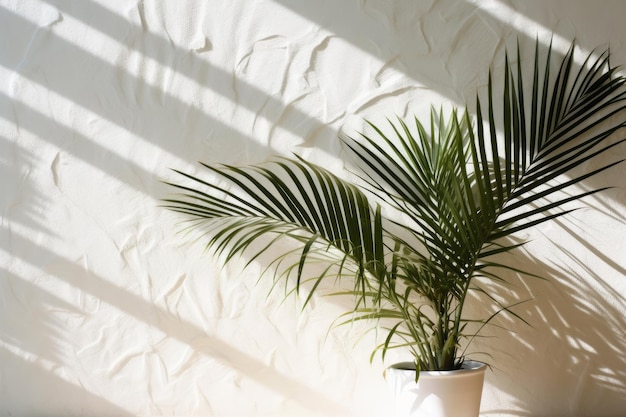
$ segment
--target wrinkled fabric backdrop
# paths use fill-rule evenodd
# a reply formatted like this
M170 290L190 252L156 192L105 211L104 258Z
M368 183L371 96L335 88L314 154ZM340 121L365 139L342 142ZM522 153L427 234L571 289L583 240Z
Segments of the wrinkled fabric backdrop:
M408 357L396 351L383 363L378 355L370 365L370 350L381 337L362 324L327 330L348 306L341 300L319 296L301 313L302 299L285 297L282 288L268 296L272 279L257 280L266 265L258 261L244 270L245 258L223 268L219 260L178 233L180 218L158 206L171 191L161 181L174 178L172 168L200 174L198 162L244 164L295 154L348 176L338 136L360 132L366 119L383 123L386 117L421 115L431 107L473 105L476 90L485 92L489 67L499 83L506 49L513 52L519 39L523 65L532 62L534 41L563 53L576 38L581 57L595 48L611 47L613 64L626 64L626 2L463 0L420 1L349 0L335 1L277 0L0 0L0 414L14 416L385 416L390 403L382 375L385 366ZM489 362L482 408L483 416L622 416L626 396L625 205L623 166L584 183L584 187L610 185L616 188L578 204L583 208L557 223L545 224L525 236L533 241L514 256L513 263L550 277L549 281L512 279L509 293L497 295L512 302L533 298L515 309L531 326L504 316L492 328L471 348L475 358ZM624 145L605 158L626 158Z

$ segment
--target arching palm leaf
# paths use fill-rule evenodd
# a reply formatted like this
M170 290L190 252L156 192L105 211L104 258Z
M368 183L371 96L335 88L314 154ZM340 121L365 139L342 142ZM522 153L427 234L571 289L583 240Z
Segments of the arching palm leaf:
M563 180L572 169L608 151L625 139L609 142L613 134L624 126L624 81L609 64L607 52L596 58L590 57L576 70L573 46L562 60L555 78L550 75L552 51L542 63L537 43L531 84L527 85L519 65L514 69L506 57L501 103L496 97L490 76L486 101L477 98L475 122L467 112L452 111L448 119L433 110L427 126L416 119L409 124L401 120L389 123L390 134L370 123L374 133L345 141L359 161L368 190L409 220L403 224L381 218L381 209L358 188L323 169L298 158L243 168L229 166L205 167L217 177L210 182L182 173L188 185L169 183L183 192L180 198L167 199L167 207L187 215L195 228L202 226L209 236L208 246L228 255L226 259L250 249L253 242L270 237L268 244L286 236L299 243L299 259L295 266L298 286L302 282L305 263L321 250L344 255L329 260L337 267L332 273L353 276L356 301L350 320L381 319L388 320L388 335L380 347L384 353L392 347L410 348L420 369L451 369L460 366L459 343L469 321L464 319L462 306L476 276L500 279L489 267L506 267L491 258L518 246L502 239L569 212L559 207L605 188L562 194L564 190L621 162L610 162L594 170ZM314 289L330 270L326 269L314 279ZM503 117L496 121L496 107ZM265 248L252 253L253 257L263 252Z
M363 192L353 185L344 181L327 171L300 159L289 160L283 159L266 165L243 168L231 166L213 167L203 165L219 177L216 183L225 182L229 185L222 187L187 174L176 171L191 181L191 186L168 183L184 192L179 199L166 199L166 207L191 217L192 227L197 227L198 223L207 224L206 234L210 236L207 245L218 253L227 252L226 261L249 248L253 242L272 235L292 238L301 245L301 256L299 261L297 278L300 283L304 265L315 247L332 247L343 253L344 257L334 258L335 264L340 267L337 273L342 274L349 270L348 266L355 265L355 286L362 289L366 287L366 278L373 277L382 280L385 273L382 220L379 207L372 207ZM269 248L265 247L252 256L258 256Z

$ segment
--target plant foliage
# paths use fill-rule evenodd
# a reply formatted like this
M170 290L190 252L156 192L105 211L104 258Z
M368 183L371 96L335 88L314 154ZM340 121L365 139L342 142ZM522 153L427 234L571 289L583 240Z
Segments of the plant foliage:
M379 348L383 354L390 348L405 347L413 353L418 370L450 370L462 366L461 339L472 338L464 312L465 300L477 277L502 280L496 272L513 268L498 262L497 255L519 247L511 238L514 234L571 212L570 203L606 188L583 191L572 187L622 161L607 162L585 173L572 169L610 151L625 139L610 140L615 132L624 127L624 80L609 63L609 51L597 56L589 55L582 66L574 64L574 45L554 68L551 47L542 59L537 42L532 74L527 75L506 56L502 90L496 95L490 75L486 98L477 96L474 118L467 111L453 110L446 117L433 110L429 120L390 120L387 132L370 122L372 133L346 139L347 148L357 157L363 188L338 177L323 168L297 157L247 167L202 165L214 175L211 181L175 170L184 178L180 183L168 183L182 192L166 201L166 207L189 216L191 227L208 235L208 246L230 259L244 251L257 258L280 239L289 238L297 242L297 261L285 269L295 275L298 288L307 280L314 291L327 276L351 277L353 283L354 309L346 314L347 320L369 319L384 324L387 334ZM305 275L305 264L324 259L329 266L311 278ZM382 217L382 205L400 214L402 221ZM276 255L276 263L294 254L290 252ZM262 238L269 245L252 245ZM479 322L479 327L492 319L492 315ZM564 180L564 174L578 173ZM521 62L518 45L516 61Z

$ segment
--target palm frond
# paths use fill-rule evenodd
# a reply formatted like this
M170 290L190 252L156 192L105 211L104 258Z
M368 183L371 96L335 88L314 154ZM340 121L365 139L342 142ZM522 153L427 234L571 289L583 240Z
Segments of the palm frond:
M467 111L452 110L448 116L432 108L428 122L388 120L386 128L367 122L372 133L344 139L347 149L355 156L366 191L299 157L246 167L203 165L214 178L205 179L175 170L185 183L168 182L180 195L164 200L164 206L191 219L186 225L207 235L207 247L226 255L227 261L244 252L254 260L283 238L296 242L296 261L286 261L295 252L292 248L276 255L273 264L288 263L279 278L296 275L296 290L305 283L312 284L305 305L326 276L353 278L353 289L334 292L355 298L354 307L339 319L343 322L368 320L381 324L388 334L374 352L400 348L410 350L419 369L450 369L460 366L466 350L459 350L462 339L470 343L477 335L469 329L478 324L478 332L502 312L522 320L513 310L514 304L506 307L473 282L487 280L498 286L506 283L504 271L536 277L498 260L501 255L520 248L525 242L510 240L515 234L572 212L572 204L610 187L587 189L574 187L622 162L618 160L608 160L583 173L574 169L607 154L626 139L617 136L625 126L626 81L609 62L609 52L587 56L582 65L576 65L574 44L561 59L554 75L552 45L544 54L537 40L532 71L528 80L520 64L522 57L518 43L515 61L505 55L503 85L498 89L489 73L486 96L476 96L475 118ZM465 317L464 308L469 291L484 292L500 309L479 321ZM306 276L306 264L322 260L327 265L311 277ZM383 219L381 206L370 197L375 197L400 215ZM266 245L254 246L261 239Z

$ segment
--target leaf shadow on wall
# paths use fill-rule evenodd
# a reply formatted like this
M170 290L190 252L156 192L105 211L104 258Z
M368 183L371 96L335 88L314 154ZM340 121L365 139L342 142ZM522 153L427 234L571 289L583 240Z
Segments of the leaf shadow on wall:
M36 271L27 263L12 254L19 253L32 253L43 266L51 259L52 253L31 252L33 244L20 237L28 232L38 240L44 237L52 239L58 238L43 220L41 210L48 205L48 198L33 184L32 173L41 162L39 157L18 147L12 146L6 138L0 136L0 178L4 180L0 200L2 212L0 230L0 251L7 255L6 262L0 270L0 386L0 409L5 413L20 415L37 415L42 413L41 404L45 404L46 412L60 415L96 411L100 415L131 416L125 410L86 389L72 372L62 367L63 358L67 356L63 341L71 337L61 323L81 320L83 313L79 307L62 299L45 289L48 280L45 272L40 268ZM5 109L11 104L0 101L0 108ZM72 406L68 408L70 398Z
M96 298L100 302L113 306L143 323L188 346L200 356L218 361L248 378L278 393L308 409L325 414L345 414L344 406L320 394L316 389L283 374L238 348L210 335L202 328L108 281L103 277L53 253L22 236L14 235L12 244L21 246L29 256L20 260L40 270L45 270L56 279ZM32 328L27 331L19 327L21 322L3 328L2 340L12 341L24 351L31 352L56 363L62 363L57 346L63 337L63 329L45 313L50 310L63 315L70 315L79 320L86 320L98 312L87 312L63 301L19 277L12 275L9 286L15 291L29 290L28 297L38 296L41 304L36 303L37 309L29 309L29 325L38 327L35 333ZM126 415L107 401L69 383L60 383L56 398L66 406L68 398L83 398L86 406L101 407L97 412L106 414L113 410L116 415ZM7 354L6 368L16 372L29 371L18 380L27 385L31 376L42 383L33 389L50 390L51 386L47 385L57 377L42 368L32 365L12 354ZM17 391L32 396L32 390L18 391L25 385L16 385ZM21 308L11 307L10 314L19 314ZM106 354L106 350L97 345L98 355ZM10 321L12 316L5 314L4 318ZM179 360L172 367L181 367ZM76 346L73 349L81 349L86 347ZM193 354L189 361L196 360ZM149 381L141 381L147 386Z
M207 153L207 142L197 141L197 135L204 135L203 130L211 131L210 139L225 138L242 146L229 143L229 149L245 148L250 150L249 155L267 155L269 151L246 134L238 131L183 101L112 65L62 39L54 39L59 56L75 56L84 68L93 69L97 81L105 83L118 75L127 87L126 96L105 105L82 91L89 91L89 86L70 85L71 77L66 80L50 80L46 87L115 124L130 125L132 133L189 160L202 159L207 162L218 161L218 154ZM109 174L141 190L144 183L153 184L155 180L150 172L128 160L106 151L112 144L102 145L56 122L24 103L16 103L15 107L25 118L22 126L68 152L76 152L80 158ZM57 278L68 280L71 284L116 306L143 321L153 323L156 308L135 296L108 283L104 278L83 270L68 260L63 263L68 273ZM273 385L274 389L290 392L313 408L326 400L315 395L307 399L310 388L288 379L221 341L206 335L207 344L199 349L207 355L227 357L234 362L237 356L248 366L238 370L245 374L256 368L260 373L253 373L252 377ZM67 13L82 12L77 18L123 43L124 39L117 29L121 26L127 26L128 22L93 2L85 1L81 9L63 10ZM210 89L227 96L233 93L224 89L232 82L232 75L195 60L193 64L175 66L191 78L200 79ZM367 25L359 26L358 22L343 29L339 24L343 20L338 16L331 30L371 51L369 39L375 32L375 43L382 44L390 41L384 28L363 33ZM189 59L189 52L175 49L166 40L146 32L147 43L139 51L152 59L160 59L159 51L170 51L160 63L164 65ZM160 317L162 329L178 339L188 340L187 335L204 337L201 329L157 310L156 314ZM425 73L420 67L409 67L406 73L445 95L455 96L454 89L434 70ZM239 88L246 91L241 93L255 97L260 102L268 102L265 112L270 115L283 113L286 105L249 84L239 82ZM324 125L319 121L313 120L303 131L298 125L286 123L282 127L304 136ZM118 119L118 111L120 107L133 118L153 120L154 124L149 128ZM14 35L29 38L29 34L37 28L31 23L15 15L11 18L18 22L19 32ZM408 36L400 49L385 53L384 59L391 62L396 54L402 55L410 50ZM147 108L135 105L137 98L156 97L160 105ZM462 61L449 67L450 79L462 80ZM313 19L322 18L323 8L305 6L304 14ZM194 125L198 129L181 134L168 126L172 119L172 126ZM46 256L45 250L32 243L32 254ZM22 76L37 82L36 74L23 72ZM309 115L294 110L297 118L310 119ZM326 134L335 137L337 132L331 128ZM11 66L11 62L3 61L0 55L0 64ZM2 100L10 102L12 97L2 96ZM441 68L440 63L435 63L435 69ZM54 5L61 8L69 3ZM516 396L514 386L510 392ZM236 159L236 154L227 158ZM301 1L298 6L307 4ZM129 30L141 30L134 27Z
M120 102L104 106L78 94L78 88L63 88L60 92L73 101L95 111L102 117L113 122L118 122L119 106L128 109L127 113L140 120L149 120L154 123L151 127L137 123L133 132L164 149L176 153L190 161L237 163L238 159L251 160L262 160L273 152L249 133L253 126L244 126L245 131L237 130L238 124L234 115L226 116L227 122L214 116L210 112L222 113L221 109L215 109L216 103L204 101L205 97L191 103L150 84L138 76L132 75L126 67L132 67L132 60L122 61L116 67L68 42L56 38L55 44L61 44L66 54L79 56L88 68L97 68L96 79L106 83L108 77L115 75L115 81L125 87L125 97L120 97ZM62 13L74 17L127 48L126 54L138 53L147 62L152 60L168 70L192 80L212 94L234 102L273 124L279 123L282 128L302 138L324 127L322 122L237 76L222 69L199 56L207 51L184 50L163 37L137 25L95 2L88 0L79 4L59 3L49 0L44 0ZM151 100L156 98L160 107L144 108L136 104L153 106ZM238 149L247 149L243 154L232 153ZM52 83L52 88L62 83ZM143 14L140 6L137 13ZM167 125L168 121L176 128Z
M55 47L43 52L51 58L73 56L72 70L65 74L53 73L41 86L117 125L130 126L133 133L187 159L206 154L202 144L191 134L180 144L178 135L165 128L172 111L183 126L186 121L199 128L204 126L213 130L213 135L228 138L230 149L246 148L257 157L268 151L252 139L235 131L196 108L150 85L141 79L115 67L87 51L49 32L45 34ZM60 259L54 252L19 234L13 234L7 242L2 241L2 248L8 253L15 253L25 257L20 260L42 271L42 281L59 280L116 307L143 322L160 329L171 337L189 345L203 355L222 359L224 363L256 382L291 398L306 407L324 412L343 413L342 406L320 394L315 389L286 376L237 348L209 335L202 329L167 312L131 293L84 269L71 260ZM3 118L19 121L20 129L40 137L61 150L71 154L107 174L141 191L146 183L150 184L157 181L149 171L111 151L116 145L115 140L100 143L103 138L90 138L44 114L30 105L0 92ZM20 341L19 345L26 353L36 347L46 354L51 361L62 363L59 352L55 351L62 330L38 313L31 323L40 329L41 333L37 340L31 340L32 333L19 329L3 334L4 340ZM121 102L103 103L90 93L89 87L77 83L72 71L89 71L94 70L95 81L102 82L101 76L122 78L122 84L131 86L127 97L117 97ZM1 12L15 23L15 39L28 38L39 29L32 23L0 6ZM162 107L149 109L133 106L132 96L143 95L161 98ZM132 118L143 118L156 121L147 132L116 115L126 113ZM58 300L36 285L31 290L47 300L48 304L67 311L68 304L58 304ZM42 368L34 367L28 371L46 385L57 378ZM14 355L7 355L11 369L17 370L29 367ZM25 69L18 74L36 84L40 82L38 72ZM30 228L40 231L45 229L35 214L25 221ZM70 391L81 391L68 383L66 391L59 391L58 400L74 398ZM148 34L148 38L158 43L155 48L170 47L169 43ZM0 65L10 69L15 63L10 61L10 57L0 56ZM91 16L104 17L102 8L91 2L84 2L96 8ZM64 272L49 276L49 261ZM103 400L93 404L102 406L104 410L119 411ZM17 287L21 282L28 286L28 280L14 275L12 279ZM45 206L43 202L33 203L35 210ZM218 74L217 86L227 84ZM12 317L16 312L12 309L5 317ZM108 30L112 35L117 33L113 27ZM241 146L234 145L233 140L241 141ZM214 156L209 155L205 159L213 160ZM85 391L85 396L96 398ZM129 23L117 17L124 25ZM36 47L38 37L32 40ZM185 51L176 56L181 59Z
M80 320L84 313L79 309L20 277L5 270L0 270L2 297L1 305L3 311L0 317L0 356L2 383L0 390L0 402L3 412L18 415L40 415L42 411L40 405L45 404L46 412L58 415L84 413L91 415L113 415L122 417L131 416L132 414L105 399L87 390L75 376L59 366L65 353L59 351L60 341L67 339L69 335L56 320L60 314L66 320Z
M119 308L139 320L158 327L172 337L189 344L203 354L219 358L242 374L301 403L312 410L340 412L341 406L322 396L314 389L283 375L233 346L209 335L203 330L174 316L107 282L104 278L92 274L70 261L57 259L64 272L54 277ZM98 169L140 190L142 183L133 177L138 175L145 182L155 181L151 173L110 151L114 144L102 144L56 121L29 105L1 93L2 116L9 120L19 118L20 128L46 140L66 152L71 153ZM256 155L264 155L264 149L256 147L254 139L244 137L194 108L126 73L122 73L123 80L144 94L164 97L165 105L157 112L142 114L140 108L134 108L128 103L124 103L132 117L144 117L154 120L166 119L171 111L189 118L197 125L204 125L221 131L220 135L228 138L230 148L246 148ZM124 125L125 121L116 119L119 110L114 102L105 107L88 93L89 89L73 84L75 77L65 74L63 79L48 79L44 87L116 124ZM50 322L37 315L32 321L42 332L36 341L29 339L32 334L16 329L11 334L5 333L6 340L16 341L21 338L19 345L24 351L32 351L34 344L51 359L62 362L54 353L61 329L55 329ZM48 267L47 262L58 258L54 253L17 233L3 247L7 253L29 254L23 261L45 271ZM48 53L62 56L71 56L85 68L97 68L94 74L119 75L118 69L93 55L58 37L53 43L57 47ZM160 146L173 152L185 149L187 159L203 153L197 143L187 148L171 141L177 137L167 135L167 129L160 129L161 125L157 122L154 131L133 131L139 136L148 138ZM29 38L28 33L38 30L33 24L7 10L2 11L17 23L16 38ZM32 371L42 383L50 383L55 377L42 368L33 367ZM39 231L44 229L35 214L27 220L28 226ZM12 362L11 369L22 369L25 365L14 355L7 355ZM67 391L59 392L58 400L73 398L71 384L67 384ZM20 74L38 84L37 73L25 71ZM119 411L102 400L100 405L106 410ZM30 289L45 298L46 292L36 286ZM238 147L232 143L233 138L238 138L246 144ZM14 275L15 285L29 282ZM0 57L0 64L10 68L12 63ZM46 205L40 202L32 205L37 209ZM62 310L69 306L63 304L56 306ZM12 317L16 312L12 310L5 317ZM49 305L57 305L51 299L47 299ZM47 33L48 37L56 38L53 33ZM202 343L194 344L201 339Z
M90 52L48 31L45 37L34 37L32 48L42 49L38 59L47 62L48 72L42 81L40 71L22 68L17 71L20 76L91 112L114 125L128 129L139 138L144 138L163 149L193 161L197 158L213 160L213 155L206 153L206 136L228 142L231 149L247 149L250 155L265 155L268 151L255 140L218 120L196 105L185 102L121 68L113 65ZM116 169L107 169L106 164L115 148L128 146L116 137L87 137L52 120L43 120L46 116L26 103L16 103L20 110L25 110L32 119L20 120L28 130L44 133L41 137L69 152L73 152L75 147L87 151L77 156L116 177ZM0 6L0 11L13 23L12 34L16 39L28 39L39 29L37 25ZM156 181L152 174L137 168L133 161L125 159L124 163L136 171L142 182L152 183ZM103 92L93 88L94 85L120 85L120 91L108 97L99 97ZM9 54L0 56L0 65L9 69L19 65ZM138 180L132 177L132 172L124 176L124 181L137 187ZM205 68L191 65L195 76L199 76ZM8 120L21 116L6 108ZM188 54L180 53L175 57L179 60L188 58ZM93 17L102 15L102 9L93 10ZM63 57L73 57L73 64L66 63ZM54 126L55 130L44 132L44 126ZM91 71L93 76L87 79L81 74ZM12 101L16 98L3 95L2 100ZM45 47L37 42L45 42L55 47ZM193 132L186 131L185 126L193 126ZM219 79L216 84L223 85L225 80ZM230 156L236 158L238 153L230 152ZM112 27L110 31L114 35L116 28Z
M45 198L39 190L35 189L30 179L30 171L34 165L38 163L37 159L28 152L18 147L12 146L9 139L4 136L0 136L0 179L2 179L2 190L0 194L1 226L6 227L13 225L48 235L52 232L49 228L41 219L38 209L43 206ZM3 100L3 96L0 92L0 117L6 116L4 109L10 108L12 103ZM10 233L4 233L0 239L10 239Z
M488 326L473 348L475 352L487 354L486 362L493 364L492 372L488 372L487 380L494 388L510 397L518 411L483 408L483 415L499 415L503 413L532 417L547 417L561 414L566 410L575 415L613 416L621 414L626 393L626 361L622 350L626 343L626 321L622 313L626 307L625 296L610 286L587 265L606 263L616 276L625 274L622 268L596 252L582 261L567 248L570 244L553 240L547 236L541 236L549 245L539 242L543 250L536 256L522 248L507 255L507 262L520 269L539 276L547 280L507 273L504 284L497 285L492 282L481 282L481 287L498 299L510 302L525 301L512 310L530 325L526 326L517 319L505 313L494 321L494 326ZM472 299L469 312L475 313L490 301L480 297ZM589 243L580 238L575 231L564 226L565 222L558 221L559 225L581 245L588 248Z

